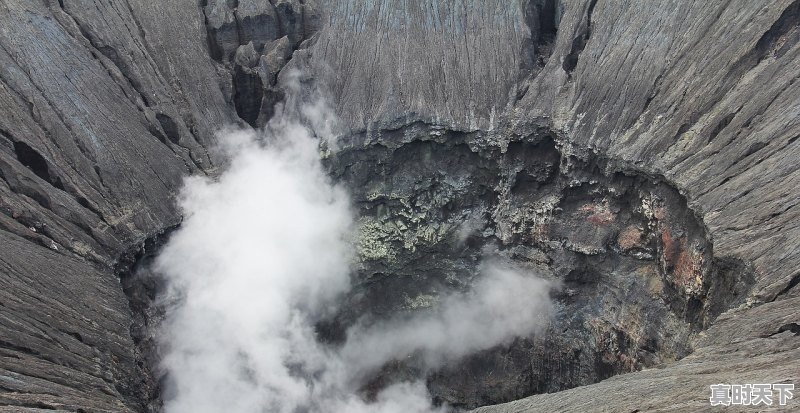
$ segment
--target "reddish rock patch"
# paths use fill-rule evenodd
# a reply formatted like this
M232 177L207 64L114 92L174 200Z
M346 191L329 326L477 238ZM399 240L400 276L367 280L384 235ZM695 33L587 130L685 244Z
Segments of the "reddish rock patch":
M643 234L641 230L635 226L631 225L624 229L619 233L617 242L619 246L623 251L627 251L636 248L641 248L644 246L642 242L642 236Z
M606 225L615 221L615 215L610 210L607 201L602 203L591 203L583 205L579 210L579 211L590 214L585 219L595 225Z

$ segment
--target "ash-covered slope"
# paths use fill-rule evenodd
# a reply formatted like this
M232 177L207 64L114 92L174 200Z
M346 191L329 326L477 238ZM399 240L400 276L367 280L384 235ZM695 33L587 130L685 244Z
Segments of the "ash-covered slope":
M183 175L214 170L204 147L211 141L211 129L235 117L220 85L225 83L207 56L203 11L186 1L169 6L150 2L44 2L13 1L0 4L0 106L0 209L2 281L0 292L0 341L2 345L0 409L19 412L22 408L97 411L127 411L139 405L142 375L136 363L129 306L113 267L117 260L149 236L180 221L172 199Z
M206 149L212 144L214 129L238 122L230 69L210 58L210 21L203 6L191 1L139 2L51 1L4 1L0 6L0 167L0 254L2 287L0 293L0 410L18 411L25 408L76 411L139 411L149 400L154 385L137 353L131 335L135 330L129 304L117 275L135 256L144 241L181 221L173 200L186 174L214 174L214 163ZM282 2L301 9L300 3Z
M429 379L436 398L469 407L592 383L615 374L661 365L665 368L621 375L596 384L484 409L491 411L575 409L697 408L707 405L707 385L719 382L798 382L800 231L798 226L800 130L800 1L736 2L504 1L329 1L139 1L8 0L0 4L0 346L0 411L138 411L144 409L157 388L139 342L143 328L141 296L126 297L116 273L133 260L145 241L181 221L172 201L184 175L216 172L210 153L215 128L233 122L263 125L282 96L281 79L297 67L330 96L345 135L342 155L330 161L333 173L359 191L366 232L359 269L364 295L336 321L346 323L358 312L390 313L415 307L439 278L451 274L468 284L474 258L488 244L506 256L564 279L582 301L561 297L567 309L606 296L604 304L582 309L572 336L556 336L563 348L586 346L581 357L537 351L539 344L524 342L476 357L464 365ZM466 251L451 248L458 226L476 215L480 219ZM641 206L654 195L663 208L661 215ZM508 374L493 382L484 374L505 365ZM386 377L408 375L401 367Z

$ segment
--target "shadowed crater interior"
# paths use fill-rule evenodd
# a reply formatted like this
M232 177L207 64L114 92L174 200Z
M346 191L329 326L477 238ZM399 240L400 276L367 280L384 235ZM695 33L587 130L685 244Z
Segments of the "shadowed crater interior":
M482 145L488 141L478 133L461 133L417 123L394 132L385 130L380 136L355 136L328 162L334 175L349 188L360 213L357 284L337 318L323 329L333 341L351 322L366 317L381 318L404 312L430 311L443 293L468 289L481 262L488 258L506 259L543 277L559 280L561 287L553 296L558 311L548 331L538 337L524 338L452 363L435 372L422 372L411 359L389 365L370 385L377 388L394 380L426 374L428 386L437 401L466 408L509 401L537 393L553 392L592 383L616 375L678 360L692 351L691 338L723 311L742 301L753 280L750 270L740 261L714 256L712 244L703 225L678 191L661 177L646 176L589 153L561 148L556 135L545 128L528 136L511 138L505 147Z
M547 331L535 337L519 338L501 346L448 363L436 371L428 371L414 357L389 363L362 390L367 398L392 382L424 376L435 401L464 409L509 401L538 393L554 392L599 381L612 376L676 361L692 352L692 337L725 310L742 302L753 281L751 269L739 260L715 256L706 229L680 193L661 177L645 175L584 151L563 148L555 134L545 129L495 145L478 133L462 133L420 123L381 133L379 137L358 134L345 139L341 149L325 161L333 177L347 187L359 214L355 284L336 316L318 325L318 334L330 344L344 339L347 327L354 323L434 310L443 294L468 290L478 275L478 268L485 259L503 259L545 278L556 280L561 287L552 293L557 312ZM164 237L150 240L142 251L132 253L119 271L136 319L132 332L139 348L140 364L146 372L141 391L151 411L160 405L158 357L153 338L165 312L153 304L161 284L148 266Z

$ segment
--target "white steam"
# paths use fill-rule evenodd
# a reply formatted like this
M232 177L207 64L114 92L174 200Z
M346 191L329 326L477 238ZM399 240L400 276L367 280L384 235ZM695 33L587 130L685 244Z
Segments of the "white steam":
M483 278L474 285L474 292L466 295L453 295L446 297L438 311L403 320L397 320L364 329L357 327L350 330L347 342L339 351L348 369L348 378L358 380L392 360L405 358L415 353L421 356L428 367L435 368L443 362L456 359L478 351L490 348L515 337L527 336L545 326L552 308L549 298L550 282L524 274L514 268L493 263L482 267Z
M156 269L168 280L167 298L171 303L161 336L162 365L168 376L164 407L167 413L267 412L284 413L307 412L334 413L435 413L423 383L398 383L383 389L374 400L365 401L358 392L367 378L388 362L415 354L431 369L443 362L498 345L514 337L531 335L545 325L550 312L548 283L511 267L487 265L471 294L445 296L436 312L374 325L352 327L344 344L334 347L318 342L313 325L334 311L339 297L349 290L354 220L347 193L328 179L319 159L319 141L314 135L328 135L329 130L312 131L282 114L262 132L228 131L221 135L221 148L231 162L219 179L188 178L179 201L186 219L157 258ZM323 104L302 110L306 125L329 125L330 118Z
M174 383L175 397L166 403L167 412L243 412L258 411L267 406L281 406L280 412L291 412L308 398L308 382L292 374L289 364L293 357L305 358L303 344L315 341L310 326L315 317L323 315L336 296L347 289L351 249L345 239L351 230L352 222L347 195L340 189L331 185L322 170L317 155L317 143L302 127L286 128L266 146L257 143L253 132L232 132L224 135L223 144L232 157L229 169L216 182L202 178L188 179L180 201L185 217L183 225L172 237L158 259L158 268L168 278L174 294L181 296L180 303L170 315L165 330L166 355L163 364Z

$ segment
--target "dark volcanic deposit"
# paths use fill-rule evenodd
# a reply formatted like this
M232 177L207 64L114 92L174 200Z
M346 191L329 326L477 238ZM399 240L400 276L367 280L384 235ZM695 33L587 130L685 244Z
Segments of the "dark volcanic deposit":
M320 367L307 360L285 362L292 376L318 386L315 403L347 401L345 411L413 411L385 394L399 383L418 383L399 390L422 411L443 407L489 413L549 411L695 411L709 408L709 385L719 383L800 383L800 191L800 0L631 2L604 0L375 0L205 0L197 1L1 0L0 5L0 412L177 412L176 341L165 340L185 297L170 295L177 279L158 261L170 252L170 242L193 225L185 203L186 178L223 183L239 158L218 149L225 136L254 128L282 137L291 113L321 140L312 164L319 168L323 190L346 193L350 223L334 231L349 235L349 284L338 289L332 305L307 318L316 355L330 356ZM434 325L446 330L466 319L476 327L457 336L474 340L490 327L468 318L435 317L488 290L483 280L494 271L529 274L549 286L532 296L548 319L516 335L514 327L476 345L454 342L415 350L382 359L346 387L322 388L354 332L382 325ZM259 372L242 352L237 380L257 383ZM255 216L249 240L270 240ZM284 198L278 195L263 202L265 214ZM457 357L444 357L441 350L471 349ZM325 412L311 401L300 410ZM321 262L327 250L309 252Z

